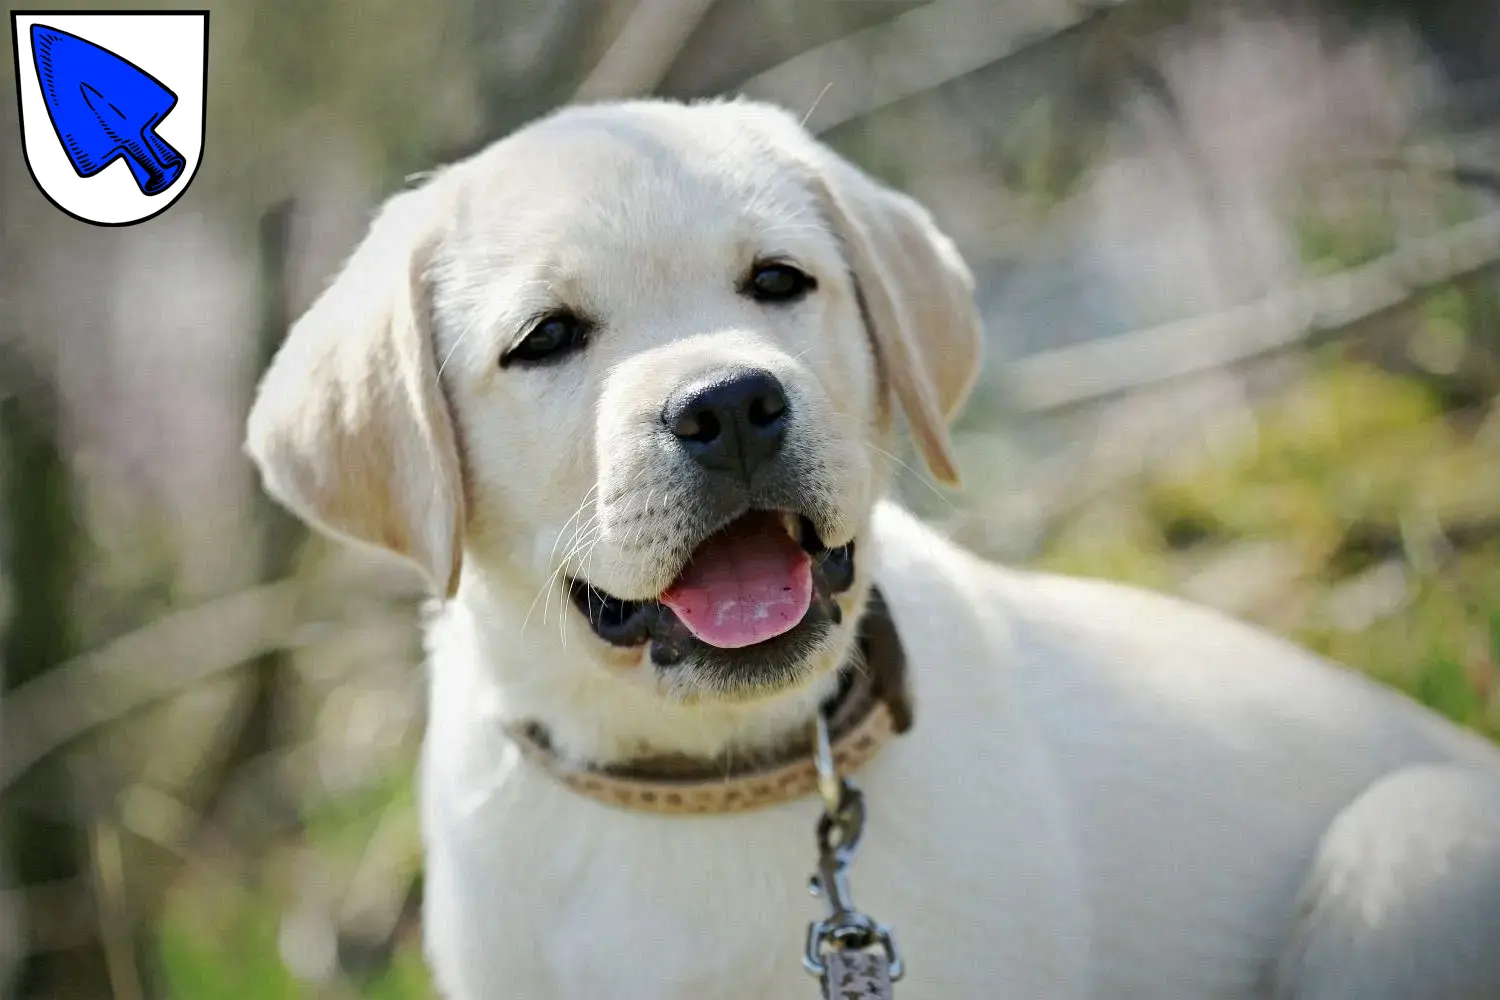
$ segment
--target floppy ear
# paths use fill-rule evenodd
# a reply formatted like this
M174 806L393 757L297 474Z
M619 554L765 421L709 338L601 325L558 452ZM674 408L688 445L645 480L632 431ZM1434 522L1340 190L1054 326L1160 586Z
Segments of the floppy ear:
M843 240L876 351L926 465L939 480L957 486L959 477L947 426L967 398L977 376L982 350L981 324L973 300L973 277L953 243L937 227L928 212L916 201L882 185L831 152L820 148L815 158L815 186L834 227Z
M461 569L464 492L453 425L439 381L430 334L425 270L438 234L432 193L421 189L397 195L386 204L340 275L291 330L262 381L248 419L247 450L259 469L268 492L301 518L327 533L390 551L418 565L438 595L453 596Z

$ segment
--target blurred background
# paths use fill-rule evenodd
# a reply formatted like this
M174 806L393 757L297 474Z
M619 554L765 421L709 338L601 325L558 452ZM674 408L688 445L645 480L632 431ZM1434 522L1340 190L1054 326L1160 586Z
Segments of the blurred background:
M958 429L968 489L941 493L913 472L899 486L908 502L970 547L1008 562L1123 579L1216 605L1340 658L1489 736L1500 735L1500 202L1500 0L931 0L237 0L212 5L207 153L193 187L169 213L132 229L95 229L58 213L35 188L22 161L13 89L0 87L0 809L0 996L31 1000L430 997L419 953L420 862L410 782L423 715L414 577L310 536L263 500L239 445L252 385L272 350L360 236L374 205L413 173L467 153L561 102L646 93L690 97L740 92L784 103L841 152L927 203L973 264L990 343L980 386Z

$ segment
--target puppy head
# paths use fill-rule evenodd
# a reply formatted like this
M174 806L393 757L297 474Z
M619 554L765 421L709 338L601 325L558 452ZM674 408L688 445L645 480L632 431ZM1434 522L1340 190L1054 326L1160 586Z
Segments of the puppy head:
M271 493L322 530L400 554L419 566L439 593L454 595L464 569L508 581L518 629L528 609L566 601L572 626L590 633L568 656L674 697L747 699L798 686L843 660L869 585L858 547L872 507L888 481L894 411L898 405L931 472L946 482L957 478L945 424L965 399L978 365L980 339L967 268L924 210L821 147L785 112L748 102L685 105L637 102L569 109L526 128L388 203L342 274L295 327L264 381L249 422L249 448Z

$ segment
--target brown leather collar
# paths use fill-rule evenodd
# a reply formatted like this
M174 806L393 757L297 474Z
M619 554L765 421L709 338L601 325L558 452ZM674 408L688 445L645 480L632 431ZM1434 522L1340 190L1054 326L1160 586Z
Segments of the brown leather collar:
M534 721L509 727L508 734L529 761L577 793L617 808L667 814L707 814L740 812L786 802L816 792L817 776L812 757L811 734L782 748L778 755L757 760L699 759L677 756L643 758L623 764L598 767L568 763L553 750L544 727ZM881 593L872 589L860 626L856 652L842 670L840 688L827 707L834 754L842 774L850 774L870 759L893 737L907 731L914 720L906 682L904 650Z

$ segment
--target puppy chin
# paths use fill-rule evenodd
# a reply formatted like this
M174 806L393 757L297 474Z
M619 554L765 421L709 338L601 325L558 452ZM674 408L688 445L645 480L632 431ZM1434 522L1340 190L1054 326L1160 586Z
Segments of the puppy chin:
M657 676L667 697L682 704L721 704L750 705L779 699L790 693L807 689L831 675L846 658L854 636L850 628L826 621L806 622L777 640L740 650L721 650L710 647L700 648L670 668L657 668Z

